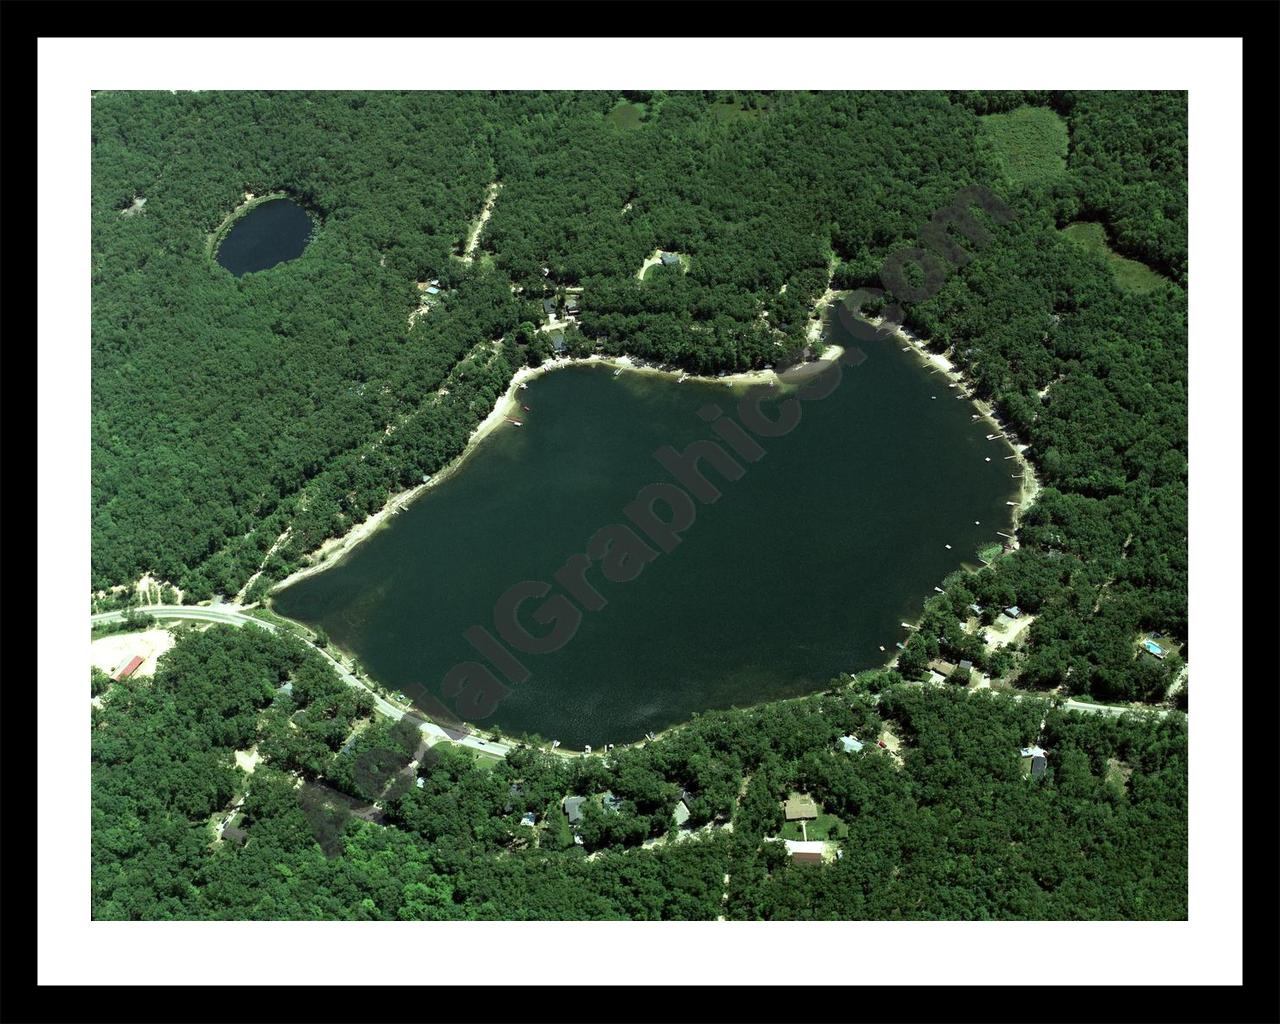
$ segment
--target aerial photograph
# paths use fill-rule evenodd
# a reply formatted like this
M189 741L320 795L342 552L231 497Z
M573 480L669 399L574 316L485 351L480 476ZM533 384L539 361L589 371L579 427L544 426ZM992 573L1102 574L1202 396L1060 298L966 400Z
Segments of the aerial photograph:
M1188 922L1188 91L724 90L97 90L90 97L90 719L88 911L94 922L221 921ZM992 956L1034 955L1002 940Z

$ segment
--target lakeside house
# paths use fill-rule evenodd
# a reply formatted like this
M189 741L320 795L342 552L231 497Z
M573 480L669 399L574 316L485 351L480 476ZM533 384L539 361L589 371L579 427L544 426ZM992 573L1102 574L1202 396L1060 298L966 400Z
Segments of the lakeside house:
M554 317L556 314L556 299L542 299L542 311L548 315L546 316Z
M585 802L587 798L580 796L565 797L562 803L562 808L568 819L570 825L577 825L581 823L583 817L582 806Z
M784 813L787 821L795 821L814 820L817 816L817 806L812 797L806 794L792 793L784 803Z
M927 668L939 674L945 678L949 677L956 670L956 665L941 659L935 659L927 663Z
M553 351L557 356L564 355L567 351L567 346L563 332L555 332L551 334L551 340Z
M851 735L847 735L839 738L837 744L843 752L849 753L860 752L863 748L864 744Z

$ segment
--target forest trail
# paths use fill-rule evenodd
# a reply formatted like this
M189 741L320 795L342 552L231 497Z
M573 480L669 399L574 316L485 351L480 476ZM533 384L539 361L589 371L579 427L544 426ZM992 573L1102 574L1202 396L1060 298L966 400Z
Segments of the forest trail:
M495 181L488 186L485 204L479 216L470 231L461 260L465 263L472 262L474 252L478 245L481 233L490 217L498 194L502 187L502 183Z

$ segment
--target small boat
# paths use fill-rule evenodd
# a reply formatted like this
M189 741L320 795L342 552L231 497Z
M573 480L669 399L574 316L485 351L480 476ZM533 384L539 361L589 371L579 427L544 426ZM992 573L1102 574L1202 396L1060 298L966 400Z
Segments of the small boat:
M518 427L524 426L521 421L514 419L510 417L505 417L509 422Z
M991 458L990 457L986 457L985 460L987 463L991 462Z
M522 408L526 411L531 411L529 407L527 405L523 405ZM990 461L989 459L986 461Z
M519 388L523 390L523 389L527 389L528 385L524 382L519 383Z
M615 377L619 376L622 372L622 368L620 367L616 369L613 375Z
M948 550L950 550L952 546L949 544L945 544L944 547Z

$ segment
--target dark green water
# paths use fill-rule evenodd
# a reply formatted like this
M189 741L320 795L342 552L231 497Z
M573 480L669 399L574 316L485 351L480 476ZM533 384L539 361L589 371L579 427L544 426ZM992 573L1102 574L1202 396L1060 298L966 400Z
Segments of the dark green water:
M476 722L513 731L533 731L571 747L633 740L706 709L755 703L821 689L834 674L882 664L924 601L943 577L1007 529L1016 488L1005 442L984 440L991 427L970 418L974 408L894 342L862 344L868 359L844 370L841 383L826 399L802 403L802 421L784 437L759 439L767 454L733 483L705 470L723 494L717 504L696 504L696 517L672 552L662 552L630 582L608 582L594 565L587 575L608 605L585 613L573 638L554 654L518 654L531 674ZM520 392L522 429L506 424L488 437L457 472L362 544L339 566L286 588L273 601L279 613L322 627L375 677L419 701L424 692L440 696L444 674L459 661L483 661L461 634L475 623L495 634L494 605L506 588L525 579L552 583L551 595L565 592L552 576L601 526L629 522L621 511L644 485L674 480L652 455L657 448L713 436L697 409L713 401L733 415L741 390L578 365L541 376ZM542 599L530 599L521 614L528 631L542 636L554 625L533 622Z
M300 256L309 241L315 223L303 208L291 200L281 198L259 204L237 220L220 244L216 258L218 263L237 277L247 273L263 270Z

